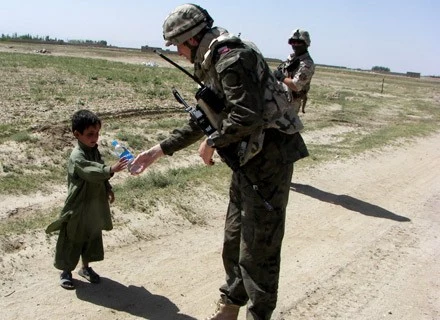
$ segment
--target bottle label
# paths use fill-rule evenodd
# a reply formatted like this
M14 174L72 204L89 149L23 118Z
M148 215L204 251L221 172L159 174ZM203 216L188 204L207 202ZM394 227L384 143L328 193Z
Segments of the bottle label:
M119 155L120 158L124 158L128 160L128 161L132 161L134 158L132 154L127 150L126 150Z

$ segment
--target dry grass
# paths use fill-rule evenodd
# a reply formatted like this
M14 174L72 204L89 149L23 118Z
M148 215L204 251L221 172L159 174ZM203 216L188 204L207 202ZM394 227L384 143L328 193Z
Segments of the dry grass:
M196 85L182 73L153 53L146 54L136 50L94 48L54 45L45 47L50 53L42 54L34 52L42 47L37 45L0 43L0 55L4 64L0 70L0 110L2 117L0 128L0 142L2 150L0 157L0 200L6 202L11 195L17 199L40 192L49 193L65 184L65 162L74 143L69 127L70 116L78 109L87 108L98 113L104 119L100 148L107 162L114 161L110 152L110 141L115 138L124 142L136 153L152 146L165 137L169 131L185 122L187 116L171 95L171 87L177 86L185 98L192 104ZM319 161L328 161L402 142L417 136L429 134L439 129L440 117L440 82L433 79L418 79L336 69L317 68L305 113L301 117L306 127L303 134L312 156L302 162L306 167ZM179 190L183 188L196 199L206 199L205 194L225 196L229 173L225 166L217 166L208 173L198 162L194 146L160 162L153 169L163 173L156 176L147 176L134 182L127 173L112 180L123 200L116 205L118 210L128 210L137 215L153 214L153 208L167 203L189 223L203 224L202 212L198 212L197 205L182 203ZM153 178L166 182L165 186L150 189L148 193L144 192L146 184L154 186ZM34 221L34 228L41 228L48 219L44 217ZM143 62L154 61L160 65L156 68L146 67ZM174 54L173 59L185 67L191 66ZM6 233L7 218L0 220ZM58 201L51 206L56 209L62 204ZM4 212L0 217L8 217L8 212ZM381 92L383 80L385 92ZM182 171L178 168L189 168Z

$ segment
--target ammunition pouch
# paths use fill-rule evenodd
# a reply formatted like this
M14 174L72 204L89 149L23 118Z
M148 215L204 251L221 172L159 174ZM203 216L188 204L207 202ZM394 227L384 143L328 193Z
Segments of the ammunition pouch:
M222 100L217 97L217 96L212 90L205 86L201 88L196 92L195 97L197 101L202 100L211 108L214 112L219 113L224 110L224 105Z

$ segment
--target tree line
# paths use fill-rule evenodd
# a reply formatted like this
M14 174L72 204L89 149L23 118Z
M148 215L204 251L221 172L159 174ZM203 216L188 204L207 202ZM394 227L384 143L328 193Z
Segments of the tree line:
M66 44L81 45L85 45L105 47L107 46L107 41L103 40L96 41L92 40L68 40L66 41L61 39L53 38L49 36L45 36L43 37L38 35L34 36L29 34L19 35L17 33L11 34L13 35L3 34L1 36L0 41L35 42L47 43L56 44Z

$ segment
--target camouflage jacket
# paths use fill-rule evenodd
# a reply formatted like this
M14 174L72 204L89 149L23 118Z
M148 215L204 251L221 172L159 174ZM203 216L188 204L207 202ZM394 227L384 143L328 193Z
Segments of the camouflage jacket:
M252 43L243 41L239 38L231 35L221 28L214 28L205 35L200 44L194 60L195 75L223 101L225 106L221 113L212 115L217 118L212 121L218 131L211 136L216 148L225 147L233 143L238 143L238 154L240 158L240 165L244 164L262 149L264 138L264 129L275 128L287 134L293 134L300 131L303 127L299 119L289 104L283 87L275 79L262 55ZM194 124L189 123L186 127L174 131L172 136L161 143L161 147L165 154L170 154L194 142L202 137L203 133L195 128ZM209 109L204 111L209 114Z
M315 65L313 60L308 52L307 52L297 57L293 54L289 55L286 61L282 63L280 67L285 75L293 80L294 84L299 91L294 91L284 84L283 86L288 95L289 103L293 104L298 112L301 101L307 94L310 89L310 84L315 71Z

